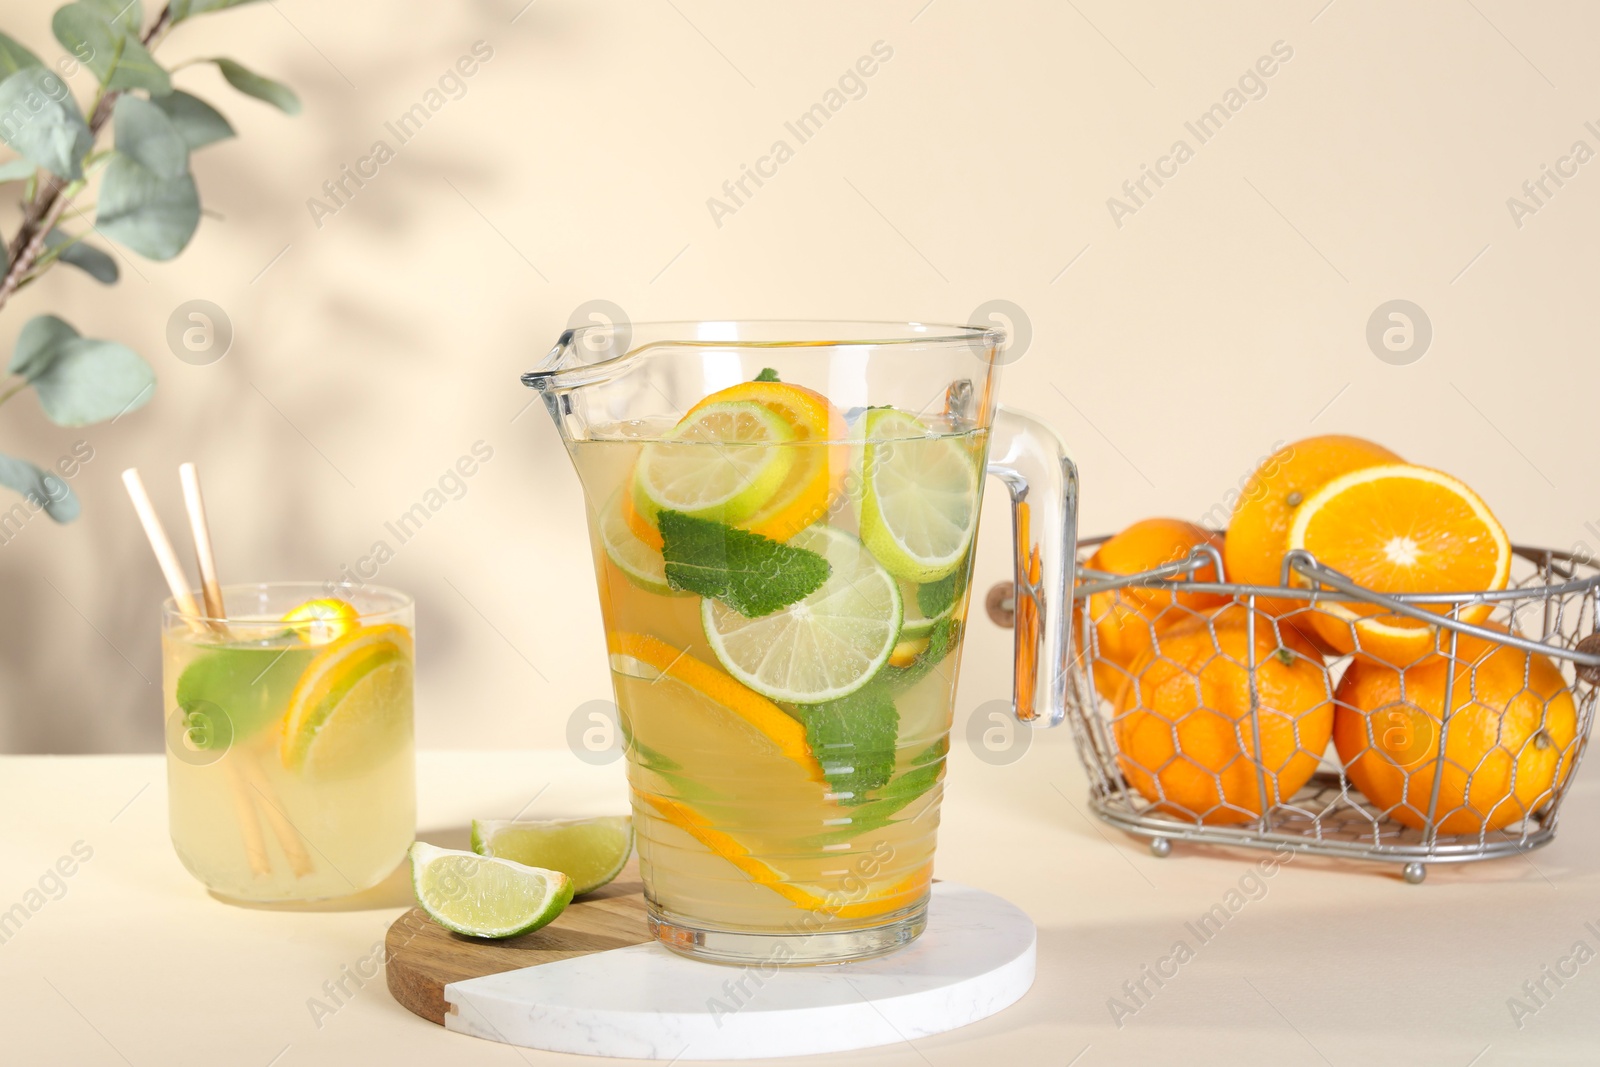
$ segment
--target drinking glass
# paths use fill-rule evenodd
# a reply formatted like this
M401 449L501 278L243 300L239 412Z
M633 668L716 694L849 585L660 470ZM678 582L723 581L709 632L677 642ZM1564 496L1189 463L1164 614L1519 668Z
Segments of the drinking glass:
M413 732L413 604L408 595L376 587L329 586L321 582L223 586L224 619L183 615L170 597L162 606L163 680L171 838L183 866L217 895L248 901L308 900L349 895L382 882L403 858L415 835L415 791Z

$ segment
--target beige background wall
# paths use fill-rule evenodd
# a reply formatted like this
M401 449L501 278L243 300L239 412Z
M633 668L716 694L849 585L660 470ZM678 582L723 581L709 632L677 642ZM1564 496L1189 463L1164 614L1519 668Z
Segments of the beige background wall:
M208 67L177 76L227 112L242 136L199 153L194 165L210 215L190 250L169 265L134 261L113 290L59 270L0 315L6 352L29 314L54 309L89 333L131 342L158 367L155 401L116 424L75 432L50 426L27 395L0 409L0 450L49 461L85 438L95 455L75 482L85 513L69 528L37 519L0 549L0 752L154 750L159 746L158 575L116 479L123 466L141 466L170 524L181 514L174 467L192 457L204 471L226 578L330 577L359 557L478 440L494 455L380 575L419 599L420 742L431 747L559 746L569 711L607 686L575 481L548 421L517 382L582 301L608 298L635 317L866 317L964 321L985 300L1010 299L1032 320L1033 345L1010 371L1005 394L1056 424L1083 467L1086 529L1101 532L1150 513L1203 516L1275 441L1335 429L1364 434L1471 481L1523 542L1600 545L1600 493L1591 428L1600 370L1594 355L1593 251L1600 236L1600 162L1588 162L1518 227L1506 201L1581 140L1600 151L1600 75L1591 57L1600 17L1593 5L1472 2L1047 3L958 0L753 5L705 0L398 2L280 0L189 23L160 49L166 60L226 52L297 87L307 106L295 120L232 93ZM479 40L494 54L344 208L315 222L305 202L365 154ZM225 308L236 335L224 359L201 367L178 361L164 339L172 309L197 297ZM1364 339L1373 309L1400 297L1423 307L1435 334L1423 357L1405 366L1380 361ZM1006 693L1008 636L983 623L968 638L960 711ZM894 53L808 144L783 130L881 40ZM1291 55L1205 144L1186 129L1278 43ZM705 202L783 136L796 153L719 227ZM1183 138L1194 155L1118 225L1106 203ZM3 28L48 53L50 4L5 0ZM1003 508L991 493L978 589L1004 574Z

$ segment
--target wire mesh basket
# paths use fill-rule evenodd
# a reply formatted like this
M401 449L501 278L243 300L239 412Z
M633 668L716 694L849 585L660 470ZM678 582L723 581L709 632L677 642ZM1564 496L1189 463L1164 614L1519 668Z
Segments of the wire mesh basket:
M1600 688L1600 568L1567 553L1517 547L1509 587L1498 592L1385 596L1364 588L1301 551L1289 553L1279 587L1197 580L1225 573L1216 547L1203 544L1184 559L1131 576L1106 573L1087 566L1099 538L1078 545L1074 658L1068 677L1068 714L1099 818L1149 840L1154 854L1167 856L1175 840L1266 848L1401 864L1406 881L1422 882L1428 863L1475 861L1526 852L1552 840L1561 804L1584 753ZM1418 631L1428 646L1417 656Z

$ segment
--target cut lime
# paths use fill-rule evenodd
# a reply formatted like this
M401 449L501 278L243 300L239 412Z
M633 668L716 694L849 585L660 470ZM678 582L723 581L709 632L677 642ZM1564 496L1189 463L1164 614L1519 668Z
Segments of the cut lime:
M936 435L910 414L886 407L867 411L862 421L862 493L860 523L863 541L876 557L896 577L916 583L931 583L960 568L968 553L977 522L980 498L979 470L961 438Z
M397 625L362 627L322 647L308 664L289 699L280 751L284 765L309 777L350 777L375 767L407 742L412 732L412 638L407 628Z
M623 491L618 491L605 506L599 520L599 535L607 556L629 581L643 589L659 595L682 595L670 587L665 576L665 563L660 551L643 541L628 523L624 507L626 500Z
M697 407L659 441L645 445L636 464L633 502L643 517L653 522L660 511L667 510L732 524L748 517L764 506L783 484L794 462L794 450L775 446L796 439L793 427L770 408L752 401L724 401Z
M419 906L437 923L456 933L483 938L507 938L540 929L559 916L573 897L573 881L563 872L530 867L509 860L480 856L474 853L443 849L418 841L411 848L413 889Z
M537 821L473 820L471 842L473 851L481 855L510 860L529 866L557 870L572 878L574 895L591 892L611 882L624 867L632 851L633 834L631 817L622 816L584 819Z
M903 604L896 582L854 536L831 527L814 525L798 533L787 544L822 554L832 569L827 581L807 597L770 614L750 619L712 598L702 600L702 622L710 647L726 670L745 685L772 700L808 705L836 699L860 689L883 667L895 646L902 620Z
M950 616L960 598L960 593L947 591L946 586L952 586L957 574L953 573L937 582L924 585L902 581L899 585L904 605L904 617L900 638L902 642L927 637L940 621ZM929 614L930 607L934 613Z

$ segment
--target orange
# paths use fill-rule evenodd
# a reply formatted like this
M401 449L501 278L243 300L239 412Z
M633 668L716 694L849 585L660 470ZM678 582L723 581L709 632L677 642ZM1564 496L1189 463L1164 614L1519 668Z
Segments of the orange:
M1281 569L1289 530L1299 506L1330 480L1351 471L1380 464L1403 462L1399 456L1372 441L1345 435L1325 435L1300 440L1273 453L1253 473L1244 486L1229 523L1224 551L1226 570L1230 581L1252 585L1276 586L1281 583ZM1307 602L1278 598L1258 598L1258 607L1279 615L1303 606Z
M829 447L799 447L797 463L771 499L738 526L782 542L827 515L841 492L849 469L848 431L842 414L822 394L798 385L774 381L748 381L726 388L701 399L684 417L709 404L727 401L755 401L775 413L795 430L797 443L832 442Z
M1302 504L1289 531L1288 547L1308 549L1319 562L1371 590L1391 594L1497 591L1508 585L1512 554L1507 535L1481 498L1461 482L1438 471L1401 463L1359 469L1330 481ZM1438 628L1364 604L1325 601L1309 619L1321 637L1341 652L1354 652L1398 667L1412 663L1433 652ZM1487 618L1493 606L1480 603L1464 608L1459 615L1463 622L1478 623ZM1420 605L1437 614L1449 613L1451 604Z
M1577 715L1573 697L1552 661L1544 656L1463 636L1458 644L1449 724L1436 813L1439 833L1468 834L1498 830L1531 814L1548 801L1570 771L1576 755ZM1407 827L1423 829L1439 763L1437 752L1445 685L1453 662L1435 656L1404 671L1360 659L1352 661L1337 690L1334 741L1349 780L1377 807Z
M1260 776L1251 713L1249 610L1236 604L1158 633L1157 645L1136 662L1117 699L1113 726L1122 770L1128 782L1162 812L1212 825L1246 822L1262 813L1262 780L1267 807L1287 802L1309 781L1329 741L1333 720L1332 688L1319 651L1290 627L1276 628L1272 616L1256 612L1254 645L1256 690L1259 696Z
M1089 608L1096 632L1095 684L1103 697L1113 700L1134 661L1150 647L1154 633L1227 603L1227 596L1209 593L1180 593L1154 588L1127 587L1091 595ZM1222 549L1221 537L1183 519L1153 518L1136 522L1102 544L1086 565L1091 569L1121 575L1136 574L1186 558L1197 545L1210 544ZM1207 566L1195 572L1195 581L1218 582L1216 566Z

